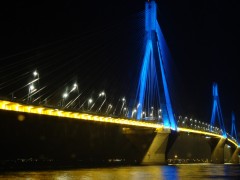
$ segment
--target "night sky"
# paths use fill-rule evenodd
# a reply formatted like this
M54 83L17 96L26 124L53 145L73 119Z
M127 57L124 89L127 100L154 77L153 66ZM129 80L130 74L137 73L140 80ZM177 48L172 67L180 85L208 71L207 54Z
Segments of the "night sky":
M43 58L39 55L25 67L30 71L37 67L42 76L41 83L51 88L49 84L56 83L54 87L66 85L69 81L63 78L75 79L87 89L95 89L96 93L101 89L106 88L112 96L121 96L132 93L132 87L139 71L139 53L142 47L141 40L137 41L144 26L140 24L141 14L144 10L145 0L97 1L83 1L70 0L52 3L47 1L18 1L1 6L1 32L0 37L1 49L0 54L2 67L6 64L24 60L30 55L43 53L48 59L46 64L41 64ZM219 88L220 101L227 128L230 128L232 109L236 114L236 120L240 125L240 89L239 80L240 74L238 62L240 58L239 52L240 30L240 14L238 0L157 0L158 8L158 19L172 55L176 84L175 96L179 97L175 103L179 114L192 116L207 122L210 121L212 102L212 83L217 81ZM52 70L62 63L63 67L60 73ZM61 56L50 56L54 52L62 51ZM24 55L15 55L26 51ZM1 91L1 97L7 91ZM12 71L17 68L13 66ZM77 64L75 58L78 57Z

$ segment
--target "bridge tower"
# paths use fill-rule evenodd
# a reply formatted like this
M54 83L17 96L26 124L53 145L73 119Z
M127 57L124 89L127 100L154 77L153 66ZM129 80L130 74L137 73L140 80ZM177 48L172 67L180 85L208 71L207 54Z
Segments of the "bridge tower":
M232 121L231 132L231 136L235 138L238 143L237 131L236 130L235 119L235 115L233 111L232 113Z
M222 131L221 133L223 137L219 139L220 138L213 138L210 140L211 152L211 161L218 164L221 163L221 164L224 163L224 148L226 141L227 136L226 133L224 125L224 123L221 109L220 102L218 92L218 88L217 83L213 83L213 87L212 91L213 95L213 103L211 121L210 126L210 130L213 131L215 123L216 117L217 115L218 119L221 132Z
M225 138L227 137L224 125L223 117L221 109L219 97L218 92L218 88L217 83L213 83L213 102L212 113L210 127L211 131L213 130L213 126L215 125L216 116L218 116L219 125L221 130L222 130L222 134Z
M157 20L157 5L154 0L150 0L145 3L145 49L138 85L136 101L137 99L137 107L132 114L136 111L136 117L139 121L140 119L151 120L155 120L156 114L158 122L163 122L164 128L160 130L157 130L152 142L149 148L142 161L142 164L148 165L149 164L166 164L166 155L174 141L175 140L177 127L172 107L168 86L166 74L166 62L167 62L165 49L164 38ZM142 117L144 113L145 117ZM172 129L173 131L169 130Z
M239 163L239 146L237 147L229 147L228 149L230 152L230 161L228 162L232 163L237 164ZM231 131L231 135L234 139L235 137L235 139L238 144L238 139L237 134L235 122L235 115L232 111L232 122Z
M157 19L157 6L155 1L152 0L145 3L145 27L146 43L145 52L142 65L138 86L137 98L138 107L136 111L137 119L141 119L144 117L141 115L147 111L149 112L149 117L153 116L153 112L154 110L153 104L161 108L156 110L161 112L161 119L165 127L171 128L176 131L177 127L172 107L168 86L167 79L166 79L164 62L165 60L163 54L166 52L163 52L162 47L161 38L163 38Z

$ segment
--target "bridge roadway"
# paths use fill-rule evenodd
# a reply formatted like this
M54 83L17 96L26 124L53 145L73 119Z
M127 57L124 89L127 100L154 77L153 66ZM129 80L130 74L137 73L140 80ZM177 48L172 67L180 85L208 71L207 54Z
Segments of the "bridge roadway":
M76 119L74 120L89 121L93 121L100 122L111 123L136 127L154 128L159 136L153 140L152 144L149 148L148 153L152 151L156 151L156 148L160 147L153 144L163 144L162 141L168 141L169 136L172 130L167 127L164 127L163 124L151 122L123 118L119 118L103 116L96 115L63 110L61 109L56 109L48 107L42 106L29 105L16 102L13 102L5 100L0 100L0 109L6 111L11 111L43 115ZM225 138L221 135L216 133L187 128L182 127L178 127L176 133L177 134L185 133L190 134L195 134L203 136L207 138L217 139L214 146L211 152L218 151L212 154L213 158L218 159L217 161L212 161L218 163L222 163L223 159L219 161L221 155L225 144L232 147L234 149L231 155L235 154L235 158L234 162L236 162L236 158L238 159L238 153L239 147L236 141L230 137ZM156 164L159 160L161 165L166 158L165 153L167 147L166 143L163 148L164 154L160 157L156 157L152 156L153 159L151 161L150 155L146 155L144 164ZM217 149L216 151L216 147L220 147L221 150Z

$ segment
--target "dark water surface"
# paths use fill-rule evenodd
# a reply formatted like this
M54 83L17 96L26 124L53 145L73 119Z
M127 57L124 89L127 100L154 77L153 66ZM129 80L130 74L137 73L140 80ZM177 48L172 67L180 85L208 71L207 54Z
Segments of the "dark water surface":
M45 171L32 171L10 172L1 172L0 179L29 179L33 180L42 179L53 179L60 180L71 179L90 180L94 179L99 180L128 180L126 179L135 180L141 180L145 179L149 180L162 179L172 179L170 180L179 179L240 179L240 165L229 165L199 164L188 164L186 165L179 165L157 166L134 166L124 167L102 168L85 168L69 170L55 170Z

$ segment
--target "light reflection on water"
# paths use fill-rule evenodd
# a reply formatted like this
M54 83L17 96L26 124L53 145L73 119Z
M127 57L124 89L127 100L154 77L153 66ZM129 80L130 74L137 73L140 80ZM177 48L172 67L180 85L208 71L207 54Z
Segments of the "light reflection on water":
M133 180L141 180L169 179L173 180L178 179L213 179L211 178L220 179L227 179L225 178L238 179L240 176L240 165L225 165L203 164L188 164L186 165L179 165L157 166L134 166L124 167L102 168L85 168L70 170L43 171L12 172L0 173L0 179L23 179L30 180L47 179L66 180L70 179L89 180L126 180L128 179Z

